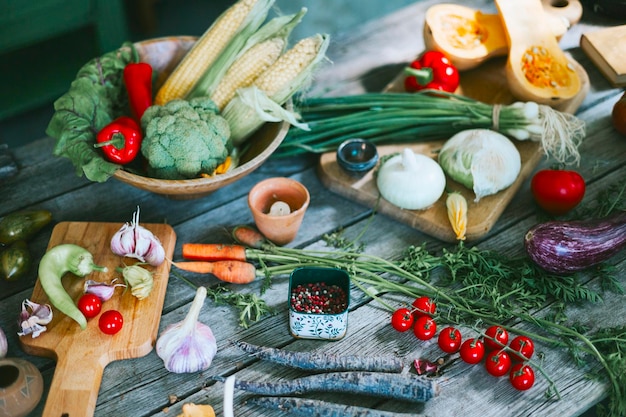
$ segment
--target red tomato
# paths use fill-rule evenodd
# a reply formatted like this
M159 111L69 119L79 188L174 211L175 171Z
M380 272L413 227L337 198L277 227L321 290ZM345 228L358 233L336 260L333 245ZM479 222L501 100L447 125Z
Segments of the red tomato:
M113 310L109 310L101 314L99 321L99 327L102 332L106 334L111 335L115 334L120 331L123 325L123 317L119 311Z
M431 317L425 316L420 316L415 322L413 329L416 337L421 340L429 340L433 338L436 333L436 322Z
M430 298L426 296L422 296L415 299L412 304L414 308L413 313L416 319L421 316L425 315L430 317L435 313L436 309L436 304Z
M507 345L509 337L508 333L505 329L497 325L489 327L486 331L484 340L485 346L488 350L498 350Z
M529 338L525 336L516 336L511 342L509 346L513 351L518 352L512 354L512 359L518 361L523 361L527 360L531 358L534 352L534 345L533 341Z
M547 212L553 215L562 215L568 212L578 205L582 200L584 196L586 187L585 182L581 175L575 171L563 170L544 169L537 172L533 177L531 181L531 190L535 200L540 207Z
M480 362L484 356L485 352L485 348L484 344L481 340L474 338L470 338L463 342L460 349L460 356L463 361L469 364L475 364Z
M514 364L509 375L509 379L513 387L518 390L522 391L527 390L533 386L535 381L535 377L533 369L529 365L521 363L516 363L518 364Z
M392 314L391 320L391 324L394 329L400 332L404 332L410 329L414 322L414 318L412 314L410 309L406 308L400 308Z
M487 354L485 364L486 369L489 374L496 377L500 377L508 373L511 368L512 362L510 355L506 351L502 350L493 350Z
M451 354L457 352L460 348L462 341L461 334L459 330L453 327L445 327L440 333L438 337L438 344L440 348L443 352Z
M86 318L92 318L96 316L100 313L102 307L102 303L100 299L96 295L92 294L84 294L78 299L77 306Z
M614 105L611 116L612 118L612 123L615 129L622 135L626 136L626 92L622 96Z

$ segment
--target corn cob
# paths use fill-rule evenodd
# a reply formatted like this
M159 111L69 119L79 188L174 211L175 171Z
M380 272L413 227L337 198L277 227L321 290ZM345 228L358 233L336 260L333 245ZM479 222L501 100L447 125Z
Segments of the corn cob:
M218 108L222 109L232 97L237 89L251 84L267 67L273 63L284 50L287 44L289 36L295 26L299 24L308 9L302 8L300 13L275 17L265 24L247 39L244 45L238 50L229 47L220 57L216 63L203 76L189 94L187 98L202 96L209 96L220 101ZM233 91L229 91L229 84L234 81L230 86ZM272 39L276 41L266 43ZM241 76L236 74L242 72Z
M320 35L316 35L301 40L294 46L284 54L254 82L254 85L264 92L267 96L280 104L283 104L287 95L290 97L295 90L301 87L301 84L295 86L294 81L304 72L317 56L323 39Z
M318 34L301 40L284 54L262 74L258 77L251 87L240 89L237 96L232 99L224 109L222 113L231 128L231 141L237 147L243 142L266 121L277 121L284 120L297 125L296 115L281 108L292 96L309 82L317 65L325 56L329 41L329 36Z
M223 51L232 44L237 37L246 39L250 34L255 32L265 19L268 11L275 0L239 0L223 13L198 40L177 66L158 91L155 100L155 104L162 105L174 99L185 98L194 85L215 62ZM246 40L239 41L240 47Z
M250 86L263 71L276 61L282 52L286 43L284 39L280 38L272 38L272 39L262 42L253 46L237 60L233 64L222 78L214 91L210 97L221 111L225 106L235 95L237 89Z

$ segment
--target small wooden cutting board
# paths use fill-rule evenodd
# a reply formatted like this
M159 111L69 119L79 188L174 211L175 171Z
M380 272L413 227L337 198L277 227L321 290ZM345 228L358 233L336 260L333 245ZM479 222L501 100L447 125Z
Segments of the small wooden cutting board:
M19 341L25 352L32 355L49 357L58 360L43 413L43 417L87 417L93 415L104 369L111 361L140 357L149 353L155 344L169 275L170 266L167 260L157 268L143 265L153 272L154 284L152 291L146 299L139 300L123 288L117 288L112 298L103 303L102 311L117 310L123 315L124 323L120 332L112 336L102 333L98 326L98 316L88 320L87 328L83 331L76 322L53 307L54 317L47 330L38 337L22 336ZM121 223L63 222L56 225L51 236L48 249L63 243L74 243L92 252L95 264L107 267L108 272L94 272L83 279L67 273L62 279L63 285L75 301L83 292L83 286L86 278L101 282L110 282L115 278L123 284L121 273L115 271L117 267L134 264L137 260L114 255L110 248L111 237L122 227ZM175 233L171 226L164 224L141 224L161 240L164 248L166 259L172 259L176 238ZM37 279L31 300L41 304L49 304L48 298Z
M406 210L393 205L380 197L372 171L361 177L346 172L338 165L335 152L329 152L321 155L317 171L321 181L327 188L336 193L365 205L438 239L453 243L456 239L448 219L445 205L446 193L432 206L424 210ZM512 140L520 153L522 166L519 176L510 187L493 195L481 198L479 202L474 202L475 197L474 192L447 177L446 190L459 192L466 197L468 204L467 240L476 240L486 235L492 228L506 207L524 182L532 173L544 155L540 144L536 142ZM461 73L461 84L456 93L490 104L511 104L516 100L508 88L505 75L506 58L500 57L486 62L475 68ZM378 145L377 149L380 156L399 152L406 147L434 158L447 138L437 141L398 145ZM583 67L570 57L571 62L580 77L582 85L580 93L571 99L560 104L557 110L573 113L578 109L589 90L589 78ZM391 92L404 92L403 85L404 74L400 74L384 91Z

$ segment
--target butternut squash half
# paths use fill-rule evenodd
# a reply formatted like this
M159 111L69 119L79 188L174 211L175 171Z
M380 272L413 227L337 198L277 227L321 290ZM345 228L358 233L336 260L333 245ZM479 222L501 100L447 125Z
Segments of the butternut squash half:
M552 106L556 106L575 97L581 91L582 83L573 63L568 59L556 40L547 23L548 19L543 9L541 0L495 0L506 33L509 51L506 67L507 83L512 94L520 100L531 101Z
M506 56L508 52L507 37L500 16L496 14L485 14L479 10L456 4L443 3L431 6L427 11L425 18L424 31L425 47L430 50L437 50L445 54L460 71L472 69L491 57L500 56ZM562 17L555 15L550 15L548 19L553 36L559 40L569 28L569 22Z

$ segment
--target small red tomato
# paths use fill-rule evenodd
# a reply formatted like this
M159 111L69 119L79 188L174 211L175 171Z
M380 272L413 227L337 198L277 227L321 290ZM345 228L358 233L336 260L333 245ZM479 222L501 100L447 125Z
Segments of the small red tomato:
M460 349L460 356L463 361L469 364L475 364L480 362L484 356L485 352L484 344L481 340L474 338L470 338L463 342Z
M547 212L553 215L562 215L568 212L577 206L582 200L584 196L586 187L585 182L581 175L575 171L567 170L544 169L537 172L533 177L531 181L531 190L535 200L540 207Z
M429 340L433 338L436 333L437 326L435 321L430 317L426 316L422 316L416 319L413 329L416 337L421 340Z
M102 303L100 299L96 295L92 294L84 294L78 299L77 306L86 318L92 318L97 316L100 312L102 307Z
M618 101L614 105L611 116L612 118L612 123L615 129L622 135L626 136L626 93L624 93Z
M508 333L502 326L494 325L489 327L486 331L484 340L485 346L488 350L498 350L502 348L507 345L509 337Z
M391 324L394 329L400 332L404 332L408 330L412 327L414 322L414 318L412 314L410 309L406 308L400 308L392 314L391 320Z
M514 388L521 391L528 390L534 385L535 379L534 371L529 365L521 363L517 363L512 366L509 376L509 380Z
M529 338L525 336L516 336L511 342L509 346L515 353L512 354L512 359L518 361L524 361L530 359L534 353L534 345L533 341Z
M506 351L502 350L493 350L487 354L485 361L485 365L487 372L491 375L496 377L500 377L508 373L511 368L512 362L510 355Z
M436 304L430 298L426 296L422 296L415 299L412 304L414 308L413 313L416 319L421 316L425 315L431 317L436 311Z
M102 332L106 334L111 335L115 334L120 331L123 325L123 317L119 311L113 310L109 310L101 314L99 321L99 327Z
M445 327L440 333L438 337L438 344L440 348L443 352L451 354L457 352L460 348L462 342L462 338L461 334L459 330L453 327Z

